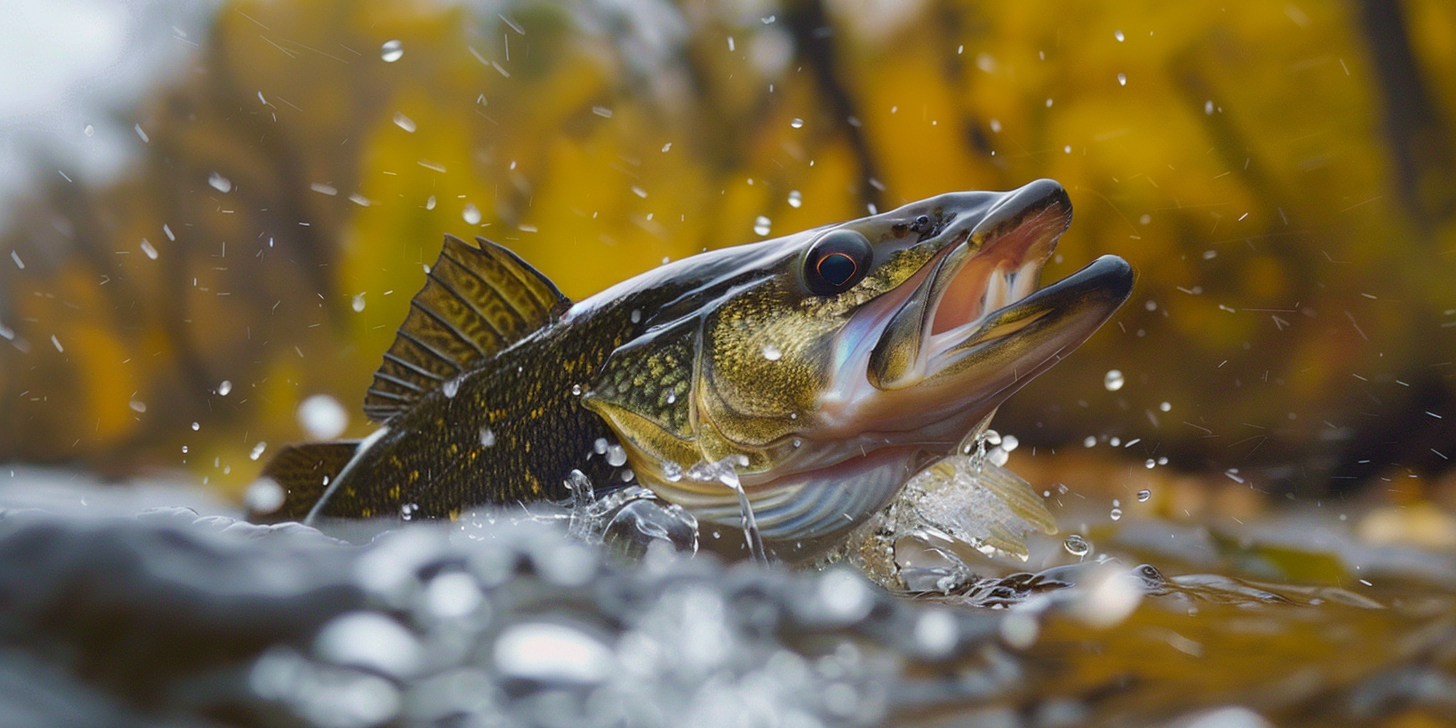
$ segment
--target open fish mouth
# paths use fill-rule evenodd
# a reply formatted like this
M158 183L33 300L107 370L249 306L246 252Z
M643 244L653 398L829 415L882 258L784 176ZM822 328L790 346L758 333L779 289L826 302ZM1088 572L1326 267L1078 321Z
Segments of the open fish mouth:
M1051 180L1042 180L1005 194L981 214L954 221L940 234L945 243L917 274L857 314L854 325L879 331L862 339L870 349L850 359L863 367L858 377L847 370L840 375L857 379L861 405L842 410L836 424L849 430L874 422L868 429L881 432L917 430L934 441L955 440L972 424L1095 332L1129 296L1134 279L1130 265L1117 256L1104 256L1057 283L1038 290L1040 271L1070 223L1072 207L1064 188Z

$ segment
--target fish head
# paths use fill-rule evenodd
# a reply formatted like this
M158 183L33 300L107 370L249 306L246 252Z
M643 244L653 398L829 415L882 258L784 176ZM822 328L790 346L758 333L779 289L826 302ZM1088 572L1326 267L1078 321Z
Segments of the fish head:
M584 403L608 421L627 451L639 482L707 522L736 527L742 517L737 486L747 498L764 539L789 558L815 551L883 507L921 464L948 451L1013 393L1080 344L1108 319L1130 293L1134 275L1125 260L1107 255L1052 286L1038 290L1039 273L1071 219L1071 203L1060 184L1045 179L1009 192L958 192L936 196L888 212L753 245L715 251L667 266L633 287L603 294L621 306L657 302L641 333L614 351ZM731 464L733 483L699 466Z

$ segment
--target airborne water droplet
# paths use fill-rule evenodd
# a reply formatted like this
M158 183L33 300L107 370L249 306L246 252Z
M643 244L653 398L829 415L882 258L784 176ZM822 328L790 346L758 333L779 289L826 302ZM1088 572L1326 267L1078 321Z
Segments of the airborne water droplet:
M789 193L787 201L791 208L800 208L802 204L802 196L799 190L794 190Z
M607 463L613 467L622 467L627 461L627 456L624 448L619 444L613 444L609 446L607 453Z
M488 426L483 426L480 431L480 441L481 445L488 448L494 446L496 442L496 437L492 429Z
M1097 441L1096 436L1088 435L1084 440L1083 445L1087 448L1091 448L1095 446Z
M1154 469L1156 462L1150 458L1145 461L1145 467L1148 469Z
M222 193L229 193L233 185L229 179L215 171L211 173L208 181L210 186Z
M384 62L392 63L400 59L403 53L401 41L394 39L385 42L381 48L381 57Z
M461 377L455 377L442 383L441 390L447 399L453 399L458 392L461 382Z
M1138 502L1146 502L1150 499L1152 494L1150 489L1144 489L1137 492L1137 498Z
M393 119L394 123L400 128L409 133L415 132L417 128L416 123L402 112L395 112Z
M194 431L200 431L200 423L196 421L191 423L191 429Z
M262 456L268 444L264 441L259 441L252 449L249 454L249 460L256 461Z
M296 412L297 420L306 433L314 439L328 440L338 437L348 426L348 413L337 400L326 394L315 394L303 400Z
M433 210L436 206L436 198L433 194L427 198L425 206L425 210Z
M232 383L228 380L223 380L219 385L217 389L217 394L220 396L226 396L232 391Z
M766 236L770 233L771 227L771 221L768 217L760 215L756 218L753 230L758 236Z
M366 303L364 293L359 293L352 298L351 307L356 313L364 311Z
M790 123L790 126L795 129L803 128L805 122L800 118L793 118Z
M1160 411L1164 412L1168 412L1171 410L1171 406L1170 402L1164 401L1159 406Z
M573 384L571 388L572 395L580 396L583 392L583 388L578 384Z
M1119 42L1124 42L1125 38L1123 31L1119 30L1115 30L1114 35L1115 39Z
M1104 387L1109 391L1118 391L1123 387L1125 379L1122 372L1116 369L1112 369L1107 372L1104 378Z
M1080 557L1085 557L1091 550L1091 545L1085 538L1078 534L1070 534L1064 541L1064 547L1070 554Z
M1110 513L1111 520L1116 521L1120 519L1123 513L1123 511L1119 508L1113 508Z
M1117 79L1120 86L1125 86L1127 81L1125 73L1117 73Z
M145 238L143 238L140 244L140 248L147 257L152 260L156 260L158 257L158 252L154 246Z
M481 221L482 217L478 208L473 203L467 203L464 207L462 213L462 217L465 222L471 225L478 225Z

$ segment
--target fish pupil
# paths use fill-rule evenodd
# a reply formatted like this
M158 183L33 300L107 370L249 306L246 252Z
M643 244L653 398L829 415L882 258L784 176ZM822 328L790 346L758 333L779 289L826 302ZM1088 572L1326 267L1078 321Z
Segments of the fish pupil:
M854 260L847 254L840 252L832 252L821 258L816 268L825 281L836 287L842 286L853 277L858 267Z

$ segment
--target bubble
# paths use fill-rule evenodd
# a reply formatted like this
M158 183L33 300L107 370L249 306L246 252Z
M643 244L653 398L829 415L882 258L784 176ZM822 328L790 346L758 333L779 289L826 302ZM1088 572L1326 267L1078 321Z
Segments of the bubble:
M770 343L765 345L762 351L764 358L770 361L776 361L780 360L782 356L782 352L776 344Z
M1137 492L1136 497L1138 502L1147 502L1152 496L1151 490L1147 489L1142 489Z
M358 313L364 311L366 305L364 293L359 293L352 298L351 305L352 310Z
M478 208L473 203L467 203L464 207L462 213L462 218L467 224L474 225L478 225L481 221L482 217Z
M245 506L250 512L258 514L267 514L275 511L282 506L285 500L286 494L282 487L274 480L265 477L257 480L250 484L244 494L243 501Z
M1085 557L1091 550L1091 545L1085 538L1078 534L1071 534L1064 540L1063 547L1071 554L1078 557Z
M1110 512L1110 516L1111 520L1115 521L1120 520L1123 514L1122 509L1114 507Z
M771 227L771 221L768 217L760 215L756 218L753 230L758 236L766 236L770 233Z
M496 437L493 431L489 426L481 427L479 440L481 445L488 448L494 446L496 442Z
M791 128L798 129L804 127L804 121L800 118L793 118L790 123Z
M1107 391L1117 391L1121 389L1125 382L1123 374L1120 370L1113 369L1108 371L1104 377L1104 386Z
M798 209L802 204L802 197L800 191L796 190L792 190L789 194L787 200L790 207Z
M230 180L219 173L215 171L211 173L208 181L210 186L222 193L226 193L230 192L233 186Z
M327 440L338 437L348 426L348 413L337 400L326 394L317 394L304 399L296 411L296 418L303 430L313 439Z
M401 40L393 39L384 43L381 47L381 59L389 64L397 61L402 57L403 52Z
M223 380L217 388L217 394L220 396L226 396L232 391L232 383L228 380Z

